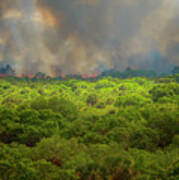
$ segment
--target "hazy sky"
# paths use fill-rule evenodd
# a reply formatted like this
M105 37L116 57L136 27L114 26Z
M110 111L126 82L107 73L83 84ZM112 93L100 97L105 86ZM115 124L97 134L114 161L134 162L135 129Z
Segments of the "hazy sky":
M174 65L179 65L179 0L0 0L0 61L11 64L19 73L35 73L40 71L52 75L57 75L61 73L73 73L90 74L101 71L105 68L114 68L122 70L129 66L136 68L153 69L159 72L170 70Z

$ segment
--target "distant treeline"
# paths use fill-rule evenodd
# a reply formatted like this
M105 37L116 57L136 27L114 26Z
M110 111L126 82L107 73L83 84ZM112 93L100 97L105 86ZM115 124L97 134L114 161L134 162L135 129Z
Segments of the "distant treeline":
M164 77L172 74L176 74L179 73L179 66L175 66L171 72L169 73L165 73L159 74L152 70L147 70L139 69L135 70L129 67L126 70L122 72L118 71L120 70L110 69L105 71L100 74L99 77L104 77L108 76L122 78L139 77L146 77L150 78L155 77Z
M0 74L14 75L15 72L12 67L8 64L6 65L1 65L0 68Z
M65 78L72 79L70 78L79 79L98 79L109 76L119 78L124 78L122 79L133 77L144 77L151 78L160 77L164 77L170 75L178 74L179 72L179 66L175 66L171 72L167 73L158 74L158 73L152 70L136 69L138 70L134 69L130 68L131 67L126 68L126 70L122 72L118 70L114 69L109 69L102 72L101 73L92 75L92 76L76 74L72 74L62 75L55 78L56 79ZM0 66L0 75L1 77L8 76L15 76L16 74L12 67L8 64L6 65ZM24 77L32 79L45 79L50 78L49 76L44 73L40 72L37 73L33 75L27 75L23 74L19 77L21 78Z

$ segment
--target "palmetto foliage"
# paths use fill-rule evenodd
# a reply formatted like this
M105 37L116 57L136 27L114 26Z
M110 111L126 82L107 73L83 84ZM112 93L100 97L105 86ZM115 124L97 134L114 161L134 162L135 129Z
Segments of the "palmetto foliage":
M122 80L115 78L103 78L96 81L68 79L69 80L39 80L33 81L21 80L17 80L10 78L0 80L0 179L5 180L106 180L150 180L167 179L175 180L179 179L179 93L178 74L169 77L157 79L133 78Z

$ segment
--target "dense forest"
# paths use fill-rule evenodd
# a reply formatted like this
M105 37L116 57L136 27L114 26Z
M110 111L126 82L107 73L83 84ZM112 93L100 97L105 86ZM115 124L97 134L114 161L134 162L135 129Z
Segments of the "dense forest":
M119 78L114 71L110 71L104 76L102 74L99 78L83 79L74 78L60 79L40 78L32 79L28 78L4 77L0 79L0 180L92 180L175 180L179 179L179 75L176 67L172 75L164 77L132 77L126 75L125 78ZM126 72L132 72L129 68Z

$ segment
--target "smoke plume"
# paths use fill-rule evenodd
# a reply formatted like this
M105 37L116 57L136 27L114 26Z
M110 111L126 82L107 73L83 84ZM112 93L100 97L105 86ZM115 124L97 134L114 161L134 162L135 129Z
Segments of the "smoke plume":
M102 71L102 67L123 70L128 66L135 68L153 69L159 72L168 71L174 66L179 64L179 0L151 0L149 1L143 0L52 0L0 0L0 61L12 65L18 73L32 74L38 72L46 73L52 76L68 73L90 74Z

